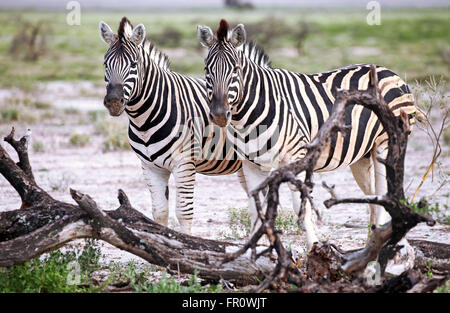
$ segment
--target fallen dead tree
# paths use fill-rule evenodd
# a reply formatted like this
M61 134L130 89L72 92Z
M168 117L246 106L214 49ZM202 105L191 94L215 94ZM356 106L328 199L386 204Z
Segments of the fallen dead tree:
M254 263L248 255L226 265L218 266L228 252L239 249L239 246L231 243L208 240L183 234L164 227L146 217L131 206L125 193L121 189L118 196L120 207L112 211L101 211L91 197L71 189L71 194L77 205L56 200L38 186L34 180L27 152L27 139L14 140L14 130L4 139L13 146L19 157L17 165L0 145L0 172L16 190L22 199L21 209L0 213L0 266L9 266L21 263L43 253L60 247L72 240L87 237L101 239L119 248L134 254L153 264L165 267L171 272L193 273L197 270L199 276L208 280L218 281L222 279L242 285L255 284L272 271L274 262L267 256Z
M16 190L22 199L21 208L13 211L0 212L0 266L19 264L43 253L60 247L77 238L97 238L136 255L151 263L167 268L169 272L197 273L200 278L213 281L226 280L241 285L254 285L264 281L253 291L261 291L269 287L279 291L290 290L283 287L283 283L295 284L300 292L339 292L430 291L448 278L448 272L439 277L427 278L417 269L404 273L398 278L385 280L380 286L367 286L365 279L345 275L360 271L381 252L387 260L396 249L396 243L415 225L420 222L435 223L432 219L412 212L400 199L404 199L403 188L403 162L407 139L405 117L395 118L384 105L375 87L365 91L338 91L333 113L321 129L317 138L310 146L306 158L277 170L252 193L256 201L262 225L248 242L243 245L205 239L182 234L157 224L133 208L124 192L119 190L119 208L112 211L102 211L90 196L75 190L70 191L76 205L56 200L36 184L28 157L26 136L18 140L14 140L14 128L5 139L15 150L19 158L17 165L0 144L0 172ZM332 245L325 243L316 244L308 256L306 265L299 268L281 242L278 231L274 227L278 204L278 187L285 182L291 182L301 191L302 209L308 200L312 203L310 195L313 185L311 179L314 165L329 138L338 131L345 131L344 121L345 106L352 103L361 103L376 113L387 130L391 141L387 160L389 189L387 195L353 199L340 199L335 196L326 202L328 206L350 202L382 204L392 216L392 222L379 228L374 228L372 239L366 248L352 252L345 252ZM257 193L268 187L267 209L264 215ZM270 243L268 247L257 246L257 242L263 235L267 235ZM306 179L302 182L295 177L302 171L306 172ZM372 73L372 86L377 86L374 67ZM448 251L448 244L443 247L432 245L435 249ZM425 242L422 247L430 247Z
M397 118L385 102L378 88L378 78L375 66L371 66L369 87L366 91L354 90L335 90L335 101L331 115L321 127L317 136L309 146L307 154L300 160L277 169L250 194L254 198L261 224L247 244L238 251L227 256L225 262L234 260L250 250L255 261L265 253L256 254L255 246L262 236L267 235L271 246L264 251L268 253L275 251L278 256L278 261L274 271L255 291L261 291L282 280L300 286L300 291L311 291L307 281L312 278L317 282L322 278L337 281L344 275L349 275L363 271L370 262L378 259L383 273L388 260L392 258L399 249L397 243L405 236L408 231L419 223L426 222L430 227L436 223L430 216L423 216L412 211L404 201L405 197L403 188L404 162L409 132L408 116L402 112ZM339 132L345 133L350 129L345 124L345 107L352 104L360 104L374 112L382 124L389 137L388 153L386 160L380 160L386 167L388 191L385 195L371 195L360 198L338 198L335 191L330 188L331 198L324 203L326 207L344 203L369 203L383 206L392 218L390 222L378 227L372 226L370 239L365 248L355 251L345 252L332 245L325 243L318 243L314 245L308 256L306 273L299 270L290 254L284 247L274 226L279 202L278 188L284 183L292 183L301 193L301 202L299 221L303 220L302 215L308 202L314 209L314 204L310 195L313 187L312 176L316 163L333 136ZM358 281L355 286L344 283L340 288L347 291L378 291L365 287L364 282ZM317 283L316 290L331 291L326 281L324 287ZM260 200L259 193L266 193L264 206ZM410 279L410 288L421 280ZM299 174L304 174L304 181L297 178ZM386 283L385 288L394 288Z

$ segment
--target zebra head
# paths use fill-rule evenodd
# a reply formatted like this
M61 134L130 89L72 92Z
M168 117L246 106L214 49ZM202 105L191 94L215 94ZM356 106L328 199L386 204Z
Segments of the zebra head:
M106 90L106 95L104 99L104 104L111 116L119 116L124 110L126 105L134 91L138 78L139 56L140 58L139 48L145 38L145 29L144 25L140 24L134 28L127 18L124 16L120 23L117 35L113 33L110 27L103 20L99 24L99 31L101 39L110 46L104 57Z
M231 111L233 106L240 102L243 96L243 89L242 82L243 80L242 47L246 40L246 33L243 25L241 23L230 31L229 25L223 18L215 35L209 27L205 26L198 26L198 36L201 44L209 49L208 55L205 60L206 86L210 109L210 116L214 123L221 127L226 127L231 119Z

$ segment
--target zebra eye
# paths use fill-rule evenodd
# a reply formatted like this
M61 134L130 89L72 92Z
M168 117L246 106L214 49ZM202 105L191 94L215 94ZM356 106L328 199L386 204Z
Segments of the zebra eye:
M235 66L233 69L233 74L236 74L240 68L239 66Z
M132 62L131 65L131 67L135 67L137 64L137 62Z

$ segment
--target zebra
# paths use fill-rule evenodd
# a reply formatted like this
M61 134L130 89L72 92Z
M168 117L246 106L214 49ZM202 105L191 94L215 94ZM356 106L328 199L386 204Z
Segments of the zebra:
M176 215L183 232L191 234L193 214L193 196L196 173L211 175L226 175L238 172L239 181L247 193L247 188L242 174L241 163L231 145L227 145L225 133L214 133L213 128L209 127L209 111L204 80L183 75L170 70L168 57L157 49L150 40L145 39L145 27L141 24L134 27L127 18L123 16L116 35L104 21L99 22L100 37L109 47L104 57L106 90L104 105L112 116L120 116L124 110L129 118L128 135L130 145L141 162L144 177L151 194L153 219L164 226L168 225L169 208L168 204L169 194L168 181L171 173L174 177L176 188Z
M230 138L236 138L233 142L236 150L243 159L242 166L248 189L254 190L269 173L271 169L299 160L306 154L307 145L314 139L320 127L329 116L334 102L333 89L368 89L370 65L358 64L316 74L303 74L272 67L263 50L257 46L243 45L246 41L246 31L241 23L232 29L223 18L215 35L208 26L197 26L198 36L201 44L209 49L205 61L205 73L207 94L214 123L222 127L226 127ZM373 112L359 105L350 105L346 111L346 124L351 125L352 129L347 135L338 134L331 138L331 142L319 159L314 170L318 172L329 171L349 166L358 185L365 194L384 194L387 190L385 175L385 168L379 158L383 159L387 154L387 134ZM379 87L385 100L396 115L403 111L408 115L411 128L416 110L413 97L407 84L397 75L386 67L376 66L379 79ZM310 250L314 243L319 241L311 207L307 206L304 213L303 223L306 233L307 249ZM383 208L371 205L370 224L380 225L388 222L389 216ZM256 228L257 216L254 200L250 198L249 206L253 230ZM300 193L290 186L294 203L294 210L298 215L300 207ZM261 60L258 65L247 57L249 46L254 59ZM233 126L231 133L229 125Z

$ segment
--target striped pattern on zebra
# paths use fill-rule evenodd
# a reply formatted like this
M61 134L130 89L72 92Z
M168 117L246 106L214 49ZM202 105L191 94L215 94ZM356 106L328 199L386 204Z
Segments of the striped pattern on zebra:
M254 189L268 173L268 169L275 168L302 158L306 152L306 145L314 139L320 127L329 116L335 99L333 93L334 88L349 89L366 89L369 83L369 65L353 65L322 73L308 75L271 67L267 57L255 45L252 53L258 56L254 59L265 61L256 63L249 59L245 51L246 34L244 26L240 24L231 30L226 20L222 20L215 35L208 26L198 26L198 34L200 42L209 49L205 62L206 68L207 94L214 123L222 127L232 124L234 132L228 136L237 138L234 142L236 151L243 157L243 170L249 191ZM332 138L331 143L319 160L315 171L329 171L350 165L354 178L365 194L384 194L386 190L385 167L376 157L384 157L387 152L387 135L373 112L359 105L352 105L347 108L346 124L352 126L352 130L344 136L340 133ZM414 123L415 106L413 96L404 81L389 69L377 65L380 90L385 100L396 115L403 111L410 116L410 126ZM309 248L317 241L316 229L310 206L305 213L303 222L306 229L307 244ZM371 206L370 223L379 225L387 222L388 216L381 207ZM298 214L299 206L299 193L293 190L294 208ZM256 214L254 203L250 200L250 207L253 225L255 228Z
M226 143L226 133L222 131L214 133L213 128L209 126L209 109L206 96L204 80L179 74L170 70L168 57L160 52L150 41L145 39L145 27L140 23L135 29L125 16L121 21L116 36L105 22L99 22L100 38L110 46L104 57L106 90L104 104L111 116L118 116L125 110L129 119L129 143L141 161L144 177L151 193L153 219L167 227L168 221L168 181L171 173L174 177L176 188L176 215L183 231L191 233L193 214L195 174L200 173L210 175L224 175L237 172L242 186L247 191L241 170L241 163L231 145Z

